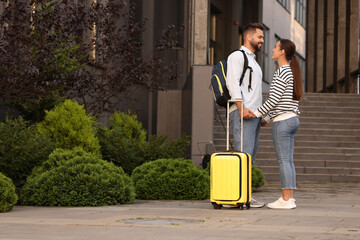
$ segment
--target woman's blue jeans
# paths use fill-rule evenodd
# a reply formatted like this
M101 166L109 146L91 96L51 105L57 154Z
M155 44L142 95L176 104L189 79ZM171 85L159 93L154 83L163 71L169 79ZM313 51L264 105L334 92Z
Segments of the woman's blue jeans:
M276 151L278 163L279 165L280 177L282 189L296 189L296 175L295 168L293 160L294 146L294 137L299 127L300 123L298 117L293 117L288 119L280 121L274 122L273 125L272 133L274 145Z

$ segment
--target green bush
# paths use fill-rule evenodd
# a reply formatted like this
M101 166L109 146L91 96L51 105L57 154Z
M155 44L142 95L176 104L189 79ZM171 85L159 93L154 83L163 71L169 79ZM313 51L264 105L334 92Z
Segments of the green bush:
M27 177L35 166L40 166L48 157L55 147L50 138L39 133L34 125L30 125L20 117L20 118L12 120L8 119L4 122L0 122L0 171L8 177L12 179L18 190L25 182Z
M132 177L135 187L137 198L141 199L160 200L184 200L207 199L209 196L210 187L209 186L210 179L207 173L198 167L194 166L191 160L179 159L161 159L149 162L148 162L136 168L133 172Z
M134 169L146 162L163 158L178 158L183 157L185 150L190 145L189 137L185 136L179 139L172 141L168 141L168 137L163 135L155 136L150 136L149 142L146 141L146 132L143 128L141 123L137 119L137 115L128 113L116 112L109 118L109 128L104 127L99 129L98 136L100 142L103 159L112 162L117 165L122 167L126 173L131 174Z
M50 111L46 112L45 120L38 124L39 131L45 135L54 139L56 143L57 148L72 149L75 147L82 147L86 152L91 152L101 157L99 141L96 136L96 123L95 118L87 114L84 108L76 102L71 100L65 100L64 102Z
M122 136L126 138L130 139L138 143L139 144L144 144L144 143L146 139L146 132L143 128L141 123L137 120L137 116L136 115L129 112L126 114L122 112L115 112L110 118L109 120L110 124L110 129L121 129Z
M264 185L265 183L265 178L263 174L262 170L261 170L255 166L253 166L252 169L252 190L254 191L258 189Z
M0 172L0 212L6 212L12 210L13 207L16 203L18 198L15 192L15 186L12 182L12 180Z
M43 164L41 167L35 168L32 174L28 177L27 181L22 190L23 204L27 205L48 206L93 206L110 205L130 203L135 199L135 193L133 184L129 176L125 174L122 169L109 162L99 159L95 154L85 152L82 148L77 148L70 150L56 149Z
M134 168L140 165L144 162L144 152L146 140L146 133L141 124L137 119L136 115L127 114L119 112L116 112L109 118L110 124L109 128L101 128L98 135L100 142L103 159L112 162L116 165L122 167L126 173L131 174Z
M189 137L187 135L183 135L182 138L177 139L172 141L168 141L168 136L159 134L161 135L155 136L157 135L150 136L150 140L146 143L145 152L145 162L151 161L164 158L179 158L184 157L184 153L189 145L190 143Z

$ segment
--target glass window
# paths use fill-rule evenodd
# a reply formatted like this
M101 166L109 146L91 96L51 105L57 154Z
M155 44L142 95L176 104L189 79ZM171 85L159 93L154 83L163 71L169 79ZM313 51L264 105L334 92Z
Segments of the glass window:
M306 0L294 0L296 1L295 8L295 18L301 25L305 27L306 23Z
M216 41L216 26L217 18L216 14L212 13L211 12L210 19L210 40L212 41Z
M299 61L301 72L303 84L303 87L305 87L305 76L306 78L305 72L305 68L306 68L305 64L305 60L300 54L296 52L296 55Z
M208 64L213 65L215 64L216 58L216 53L217 37L216 39L217 31L217 27L218 17L219 11L212 5L211 4L210 15L210 45L208 51L209 56L208 60Z
M216 29L217 15L212 12L210 15L210 39L209 56L209 63L210 65L214 65L215 63L215 55L216 37Z
M288 11L290 11L290 0L276 0Z
M264 35L264 43L260 52L258 52L257 60L259 64L262 68L263 72L263 81L269 84L270 84L271 80L270 80L268 75L269 61L269 53L271 50L269 51L269 45L267 44L269 37L269 28L267 28L263 23L264 27L265 27L263 31Z

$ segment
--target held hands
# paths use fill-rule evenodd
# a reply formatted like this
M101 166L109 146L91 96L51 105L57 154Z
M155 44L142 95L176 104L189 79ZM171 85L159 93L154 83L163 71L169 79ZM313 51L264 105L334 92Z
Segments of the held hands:
M245 107L243 109L243 118L245 119L256 118L256 115L249 109ZM239 114L241 118L241 109L239 109Z
M261 127L264 127L267 123L267 122L263 117L261 120Z

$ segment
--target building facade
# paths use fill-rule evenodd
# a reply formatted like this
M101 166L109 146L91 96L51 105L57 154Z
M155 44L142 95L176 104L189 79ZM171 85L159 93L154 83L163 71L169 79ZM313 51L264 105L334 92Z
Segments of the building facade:
M263 70L263 90L268 91L271 83L273 74L276 67L271 57L273 47L280 38L287 38L293 40L297 46L297 54L302 64L302 68L305 74L306 44L306 0L300 0L211 0L177 0L173 1L159 0L139 0L135 3L139 6L139 17L149 19L148 26L144 38L146 46L143 53L152 51L154 39L159 37L162 31L169 23L178 27L184 25L185 31L181 44L167 60L177 60L180 76L170 90L163 92L142 92L140 97L147 98L146 104L141 111L143 115L140 118L151 134L162 133L168 134L173 138L178 138L184 133L191 136L190 156L196 164L200 163L201 155L207 151L206 144L200 144L212 140L214 112L214 103L212 93L209 88L212 66L218 61L224 59L234 50L239 48L242 44L242 27L251 22L259 22L265 25L265 41L262 51L257 53L257 59Z
M355 82L350 80L359 68L359 50L360 46L359 23L359 0L202 0L126 0L136 4L136 14L139 20L147 19L143 36L144 42L144 48L141 54L145 57L151 55L155 52L155 44L169 25L173 25L177 28L184 26L185 30L179 41L179 45L163 56L166 61L176 62L176 70L179 77L173 82L167 91L150 91L144 88L134 93L139 103L137 108L138 118L150 134L167 134L173 139L179 138L183 133L191 136L191 146L188 152L196 165L201 161L201 157L210 146L201 142L212 141L213 137L214 102L212 93L209 88L210 84L212 66L220 60L224 59L234 50L239 48L242 43L242 30L245 25L251 22L259 22L265 25L263 50L257 53L257 60L263 71L263 91L268 92L274 71L277 67L271 57L273 48L279 39L286 38L295 42L297 49L296 53L300 61L303 74L305 92L353 92L355 88Z
M201 155L206 152L206 143L198 147L198 143L212 141L213 135L214 104L212 91L209 89L212 67L218 61L224 59L234 50L239 48L242 44L242 30L245 25L251 22L259 22L264 24L265 43L262 51L257 53L257 59L264 72L263 90L268 91L274 70L276 67L271 59L273 46L279 38L288 38L294 41L298 48L297 54L305 61L306 55L305 36L306 30L305 26L306 0L166 0L126 0L127 4L136 3L136 15L139 20L147 19L143 36L144 46L141 54L145 57L150 56L155 53L157 40L161 38L165 29L171 24L176 28L185 27L184 33L178 40L179 44L170 51L161 56L167 62L176 62L177 79L173 81L167 91L153 91L143 88L132 94L137 98L136 111L139 119L150 135L160 133L169 135L173 139L179 138L183 133L191 136L191 146L189 150L189 154L196 164L200 162ZM8 3L4 2L0 6L1 13ZM77 0L91 4L94 0Z
M308 92L323 92L346 93L357 93L359 90L358 80L360 57L360 49L359 42L360 38L359 31L360 22L359 15L359 0L308 0L307 33L307 48L306 53L307 55L306 68L307 66L305 90Z

